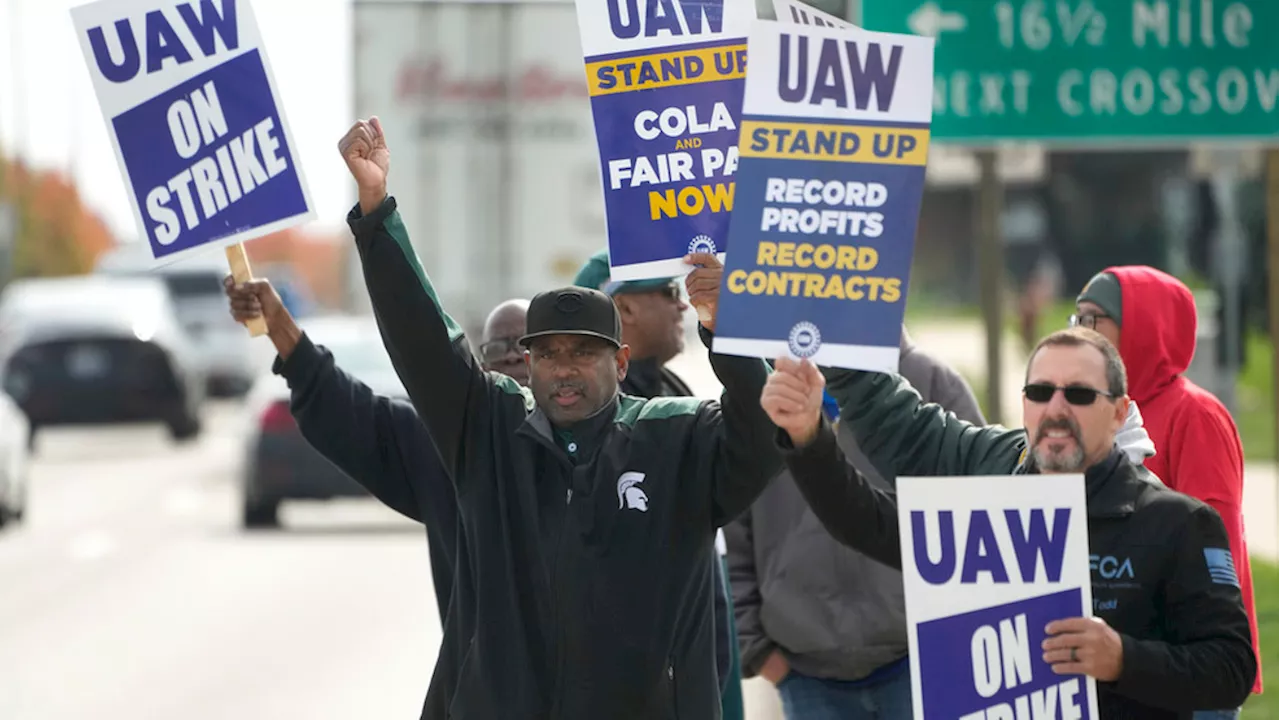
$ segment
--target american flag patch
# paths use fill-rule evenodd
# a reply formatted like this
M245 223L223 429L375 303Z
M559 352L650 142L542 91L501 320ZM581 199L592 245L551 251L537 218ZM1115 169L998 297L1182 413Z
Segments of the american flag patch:
M1204 554L1210 577L1214 583L1239 587L1239 582L1231 553L1228 549L1216 548L1204 548Z

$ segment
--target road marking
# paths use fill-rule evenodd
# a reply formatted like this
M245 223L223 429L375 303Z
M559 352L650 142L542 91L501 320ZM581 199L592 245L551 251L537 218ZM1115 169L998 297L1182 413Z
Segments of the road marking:
M73 559L83 561L99 559L114 552L118 546L117 542L108 534L101 532L89 532L80 535L73 539L68 548L68 553Z

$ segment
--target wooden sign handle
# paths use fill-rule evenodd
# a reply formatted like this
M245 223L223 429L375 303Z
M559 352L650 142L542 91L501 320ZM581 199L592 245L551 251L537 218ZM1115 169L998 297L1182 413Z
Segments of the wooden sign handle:
M251 268L243 243L239 243L225 247L225 252L233 277L238 285L253 279ZM257 337L267 334L268 328L264 317L260 316L244 323L249 331L251 337Z

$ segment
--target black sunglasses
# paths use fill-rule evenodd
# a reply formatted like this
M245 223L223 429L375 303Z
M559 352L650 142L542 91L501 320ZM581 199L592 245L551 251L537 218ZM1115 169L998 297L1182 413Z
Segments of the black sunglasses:
M1048 403L1053 397L1057 391L1062 390L1065 399L1069 404L1077 406L1088 406L1093 404L1100 395L1109 398L1114 398L1114 395L1108 392L1085 386L1057 386L1045 383L1035 383L1026 385L1023 389L1023 393L1029 401L1039 404Z
M1100 313L1087 313L1083 314L1072 314L1069 318L1069 327L1083 327L1096 330L1097 320L1110 317Z
M523 358L524 348L519 343L518 338L500 338L480 345L480 354L483 361L489 363L504 359L511 353Z
M654 291L665 299L671 301L676 301L680 299L681 295L681 291L679 286L674 284L670 284Z
M681 291L680 286L674 283L670 283L660 287L635 290L628 289L624 286L617 294L631 294L635 295L650 294L654 294L668 301L675 301L680 299L681 295Z

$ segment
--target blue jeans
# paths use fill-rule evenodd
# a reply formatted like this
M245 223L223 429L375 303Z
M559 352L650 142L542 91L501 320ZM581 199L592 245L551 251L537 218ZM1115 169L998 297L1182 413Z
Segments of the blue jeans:
M909 667L904 667L898 672L872 682L846 681L808 677L792 671L778 685L786 720L913 720L911 677Z
M1193 720L1235 720L1239 717L1240 709L1234 709L1232 710L1218 710L1196 711L1193 714Z

